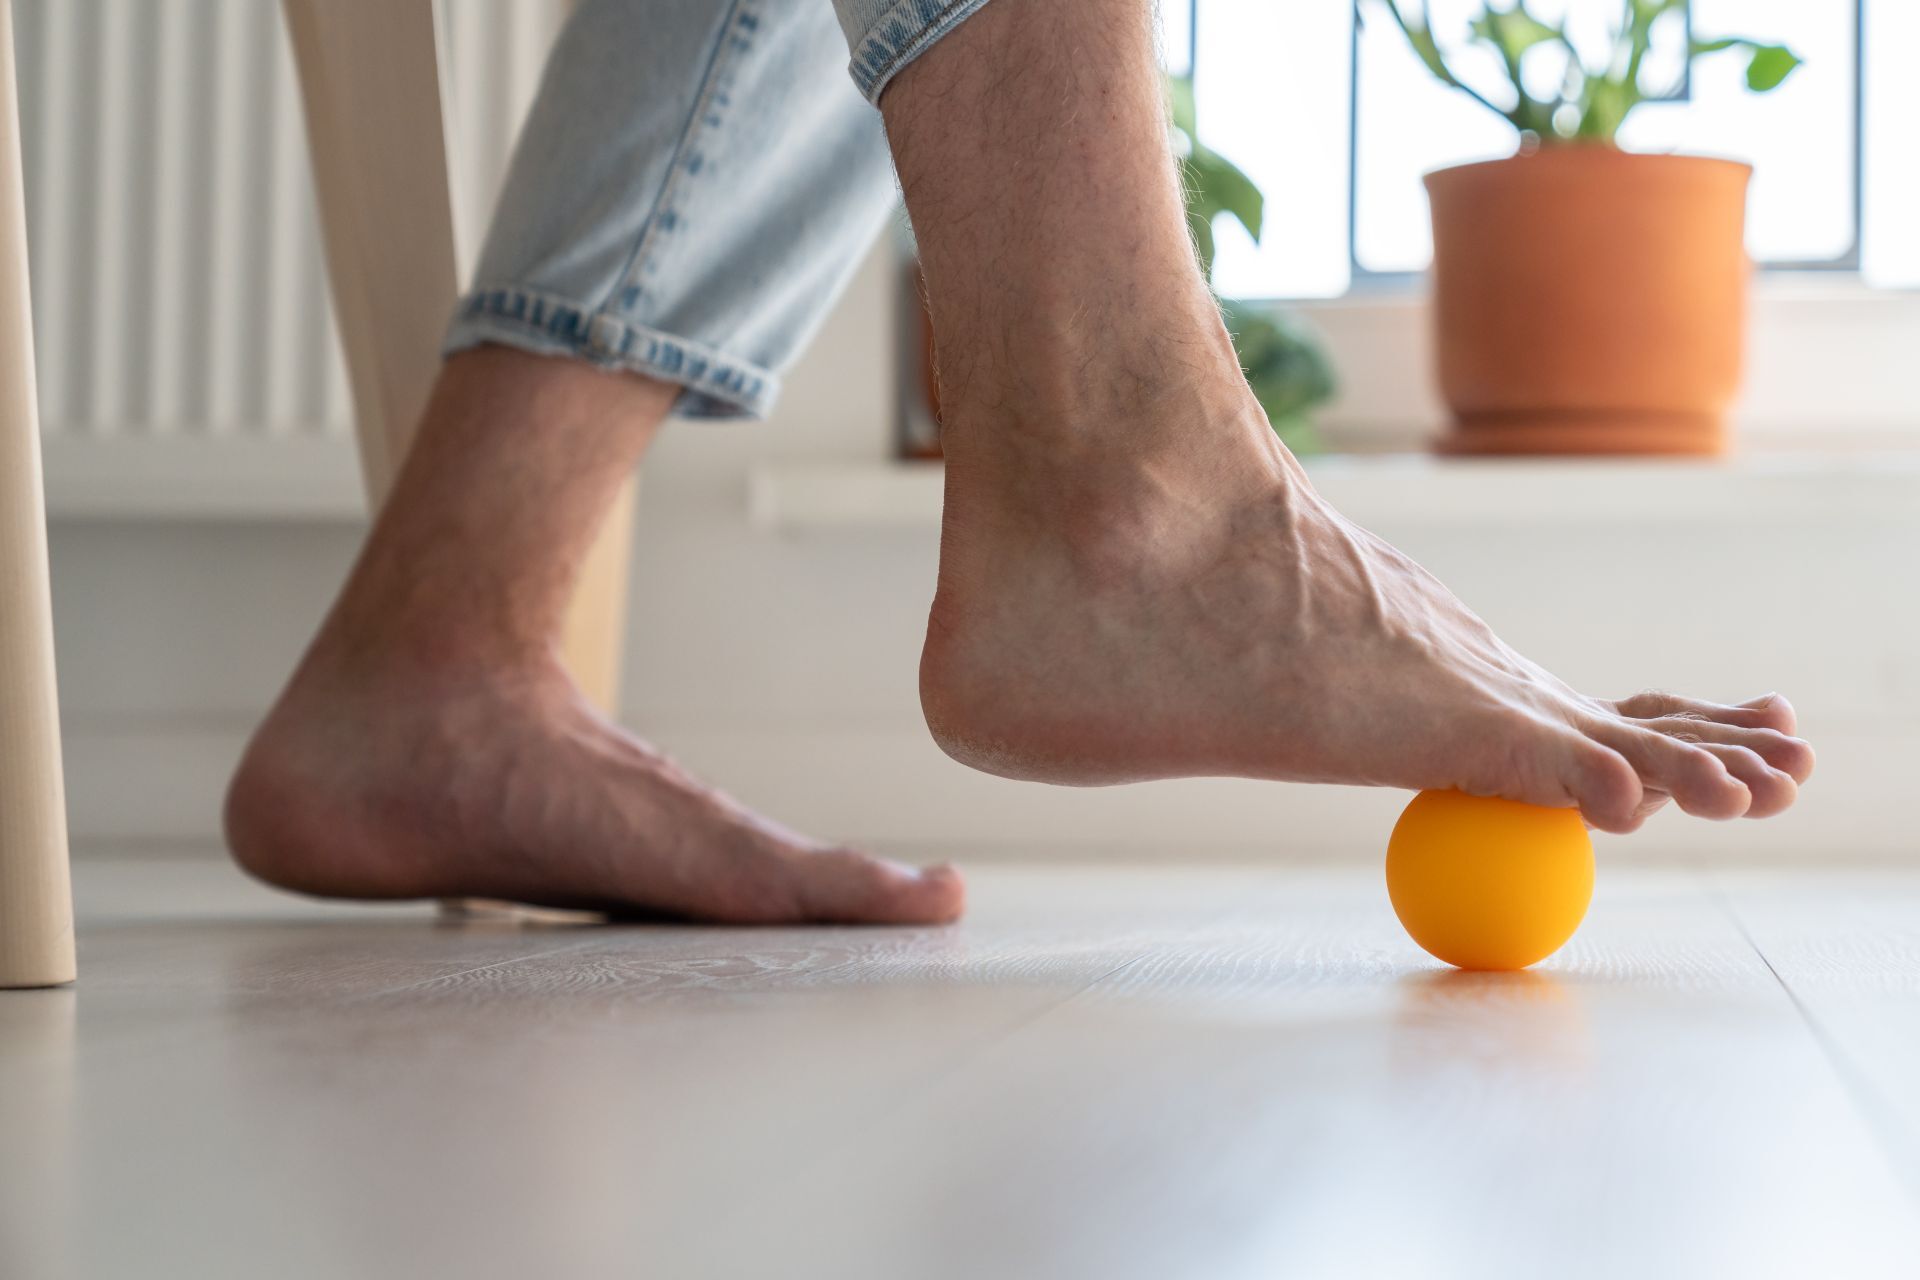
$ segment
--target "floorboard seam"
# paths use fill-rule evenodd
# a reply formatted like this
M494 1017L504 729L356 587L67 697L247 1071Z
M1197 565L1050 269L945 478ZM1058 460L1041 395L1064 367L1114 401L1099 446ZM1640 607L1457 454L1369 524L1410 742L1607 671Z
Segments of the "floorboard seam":
M1860 1113L1875 1143L1898 1176L1915 1208L1920 1210L1920 1136L1911 1133L1897 1111L1854 1063L1847 1052L1798 995L1754 937L1724 889L1715 883L1709 890L1717 905L1774 979L1840 1081L1851 1102Z

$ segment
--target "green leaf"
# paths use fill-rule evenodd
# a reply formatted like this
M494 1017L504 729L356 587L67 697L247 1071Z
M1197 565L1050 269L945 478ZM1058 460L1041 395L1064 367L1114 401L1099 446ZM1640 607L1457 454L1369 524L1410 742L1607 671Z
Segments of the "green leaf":
M1470 24L1474 36L1496 48L1510 65L1516 65L1526 52L1541 44L1565 41L1564 31L1545 24L1528 13L1523 4L1508 11L1488 9Z
M1398 0L1381 0L1419 58L1432 74L1449 86L1463 93L1483 107L1525 131L1536 128L1534 104L1522 91L1520 102L1513 108L1503 108L1457 77L1449 67L1429 24L1423 16L1416 20L1408 18Z
M1709 40L1695 40L1691 46L1692 56L1700 56L1737 48L1751 50L1746 77L1749 89L1757 94L1777 89L1804 61L1785 46L1764 44L1743 37L1724 37Z
M1264 304L1222 301L1221 309L1249 386L1276 429L1292 447L1295 435L1310 440L1305 416L1310 409L1330 398L1337 387L1331 365L1318 339L1297 320Z
M1557 101L1542 102L1532 97L1526 89L1523 66L1526 53L1542 44L1557 43L1565 47L1571 57L1573 52L1563 29L1553 27L1535 18L1527 11L1524 0L1516 0L1512 8L1500 11L1489 4L1469 26L1474 39L1492 46L1499 54L1516 96L1515 106L1506 114L1519 129L1544 137L1553 131L1552 118Z
M1401 9L1397 0L1385 0L1387 8L1405 35L1416 54L1427 68L1442 81L1450 85L1459 86L1458 82L1448 67L1430 26L1424 17L1417 20L1408 18Z
M1190 139L1196 135L1196 113L1193 80L1189 77L1168 76L1167 81L1173 127Z
M1747 71L1747 82L1750 90L1757 93L1765 93L1777 88L1802 63L1800 58L1784 46L1774 45L1755 46Z
M1597 79L1588 82L1581 117L1575 135L1579 140L1610 142L1615 138L1624 120L1642 98L1637 89L1623 80Z
M1409 40L1416 53L1431 72L1449 84L1455 83L1455 79L1447 65L1430 27L1422 23L1408 25L1406 29Z
M1288 451L1297 457L1308 457L1326 452L1328 447L1315 428L1308 414L1269 416L1271 427Z
M1637 21L1650 24L1666 13L1686 8L1689 0L1631 0L1633 15Z
M1199 142L1195 134L1195 106L1191 80L1183 77L1168 77L1167 90L1173 127L1186 140L1185 154L1179 157L1188 222L1204 274L1210 279L1215 250L1214 219L1227 213L1239 221L1256 243L1261 239L1264 211L1263 195L1253 181L1230 161Z
M1256 243L1261 239L1265 201L1260 190L1246 174L1231 162L1206 147L1197 145L1186 160L1190 189L1199 204L1206 206L1213 213L1226 212L1238 220Z

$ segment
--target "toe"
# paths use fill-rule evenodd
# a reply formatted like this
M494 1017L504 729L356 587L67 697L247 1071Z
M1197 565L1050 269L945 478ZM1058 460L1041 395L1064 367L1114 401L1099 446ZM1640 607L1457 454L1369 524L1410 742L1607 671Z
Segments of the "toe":
M1635 812L1634 827L1636 829L1655 813L1671 802L1672 797L1665 792L1655 787L1643 785L1643 797Z
M1772 769L1784 773L1797 785L1806 782L1814 771L1815 757L1811 745L1804 740L1772 728L1749 728L1686 716L1670 716L1641 722L1643 727L1683 741L1739 747L1756 754Z
M1791 704L1784 696L1777 693L1769 693L1741 704L1738 709L1757 718L1757 727L1769 728L1781 733L1791 735L1797 733L1797 716Z
M1648 794L1633 766L1619 753L1597 742L1583 738L1568 753L1563 781L1586 821L1595 828L1617 834L1625 834L1637 829L1651 810L1646 807Z
M794 855L789 865L796 907L801 920L826 923L921 924L945 923L958 918L964 908L965 888L959 872L947 865L917 869L848 849L832 849Z
M1713 754L1733 777L1746 787L1752 799L1744 817L1760 818L1773 816L1791 807L1797 797L1798 786L1795 777L1769 763L1761 753L1743 746L1708 742L1702 748Z
M1668 793L1684 812L1712 819L1727 819L1743 815L1753 800L1746 786L1731 774L1720 758L1707 747L1634 725L1617 724L1596 726L1592 732L1598 740L1626 757L1646 786Z
M1695 699L1659 691L1647 691L1605 705L1623 717L1638 720L1652 720L1670 717L1684 717L1749 728L1763 728L1790 735L1796 731L1796 718L1790 703L1779 694L1768 694L1736 706Z

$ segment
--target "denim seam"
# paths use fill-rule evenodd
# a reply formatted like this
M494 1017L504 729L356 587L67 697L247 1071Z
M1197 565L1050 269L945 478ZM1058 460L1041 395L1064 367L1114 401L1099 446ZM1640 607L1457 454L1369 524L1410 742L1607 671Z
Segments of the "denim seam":
M677 221L671 200L693 170L690 166L695 140L703 134L710 123L711 103L722 81L722 71L737 48L735 30L740 21L743 0L730 0L693 106L680 135L662 185L636 239L632 251L596 310L599 314L619 316L623 305L631 305L638 300L624 298L637 284L663 225L669 230Z
M601 311L590 311L572 299L516 285L487 285L474 288L459 304L443 350L448 354L483 340L497 340L543 353L569 355L602 367L634 371L684 386L691 396L675 410L687 416L722 417L716 406L732 407L752 416L765 416L777 396L780 380L770 370L699 343Z
M897 0L872 23L853 53L848 69L858 89L875 106L884 88L901 69L984 4L987 0L948 0L944 4L934 0ZM909 24L918 24L910 33Z

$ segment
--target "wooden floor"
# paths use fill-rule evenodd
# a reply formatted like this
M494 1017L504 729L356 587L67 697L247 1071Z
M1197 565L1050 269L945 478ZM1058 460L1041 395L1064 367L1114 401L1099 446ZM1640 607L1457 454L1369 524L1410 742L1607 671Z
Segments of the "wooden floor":
M82 982L77 991L0 994L0 1276L382 1280L386 1277L1155 1277L1920 1277L1920 873L1607 872L1583 933L1540 971L1501 977L1444 972L1411 947L1392 920L1376 871L982 870L966 924L938 930L440 925L421 908L339 909L269 895L215 862L82 861Z

